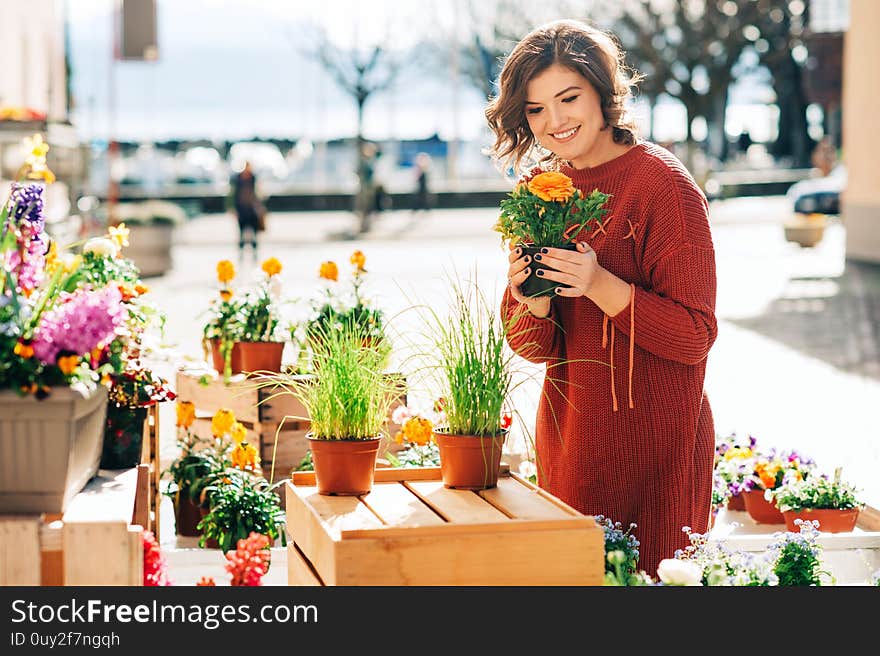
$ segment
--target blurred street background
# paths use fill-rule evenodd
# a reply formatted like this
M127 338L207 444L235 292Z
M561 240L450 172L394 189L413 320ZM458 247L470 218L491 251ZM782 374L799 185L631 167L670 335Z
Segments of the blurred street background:
M416 319L401 311L413 301L442 298L445 270L474 270L489 295L500 293L506 264L492 225L512 178L484 153L492 141L483 114L505 55L525 32L548 20L565 17L589 20L619 34L629 65L647 75L633 108L644 137L663 145L684 161L709 198L718 266L719 337L710 355L706 385L719 433L752 434L765 444L800 449L830 469L838 465L880 508L880 208L880 134L876 131L880 4L871 0L633 0L534 3L514 0L332 0L319 4L279 0L1 0L0 29L22 38L0 40L0 178L9 179L20 162L20 139L40 131L50 143L49 164L59 179L47 189L48 227L62 243L102 234L111 223L169 225L164 252L141 251L134 232L130 251L167 318L164 355L169 369L201 358L202 313L216 292L215 263L224 257L237 262L237 226L228 204L231 177L247 159L253 163L268 212L268 229L260 235L259 256L281 259L285 293L297 299L312 294L322 260L346 263L354 248L366 253L370 291L403 331ZM367 144L373 144L374 187L381 188L368 218L356 207ZM429 209L415 213L419 154L428 165ZM537 386L523 387L520 411L528 418L537 399ZM173 429L163 441L163 461L173 458ZM243 278L258 270L249 257L240 263ZM164 426L173 427L173 408L163 408Z

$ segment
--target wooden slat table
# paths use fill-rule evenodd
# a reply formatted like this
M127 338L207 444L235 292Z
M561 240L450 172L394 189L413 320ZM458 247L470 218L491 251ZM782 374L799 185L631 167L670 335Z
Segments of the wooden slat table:
M373 491L360 497L319 495L312 472L295 472L286 487L287 529L292 538L288 547L288 583L297 585L601 585L604 572L604 531L591 517L585 516L515 474L503 472L497 487L477 492L448 489L442 485L439 467L376 469Z

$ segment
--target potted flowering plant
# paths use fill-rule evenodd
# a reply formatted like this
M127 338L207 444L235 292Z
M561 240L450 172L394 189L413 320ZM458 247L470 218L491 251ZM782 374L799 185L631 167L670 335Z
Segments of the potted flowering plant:
M757 523L772 524L784 524L784 517L772 499L772 491L784 483L793 480L800 480L808 476L815 468L815 463L811 458L801 455L795 450L779 452L771 448L768 453L755 455L753 472L749 476L746 483L749 487L745 494L746 511Z
M754 471L754 461L757 439L750 435L746 438L739 438L735 432L724 437L716 436L714 463L714 476L725 483L728 489L727 500L727 510L745 511L744 491L749 489L747 482Z
M311 421L311 427L307 435L319 493L331 495L359 495L371 491L380 441L386 437L385 426L390 408L402 394L402 380L383 375L388 349L383 336L377 342L366 327L349 318L341 322L320 328L309 344L312 352L312 373L307 375L284 372L262 376L256 385L271 390L265 402L284 394L291 395L302 403L308 415L297 417L285 416L279 424L276 435L287 419Z
M405 445L404 449L397 454L387 453L385 456L394 467L424 467L440 465L439 451L435 441L433 432L434 426L443 421L442 405L439 401L435 404L433 412L429 413L421 412L402 404L392 412L392 421L400 426L400 430L395 434L394 439L396 443Z
M234 374L241 372L240 349L237 344L242 333L242 327L240 317L241 303L234 299L234 292L230 284L235 277L235 266L230 260L221 260L216 264L217 279L220 284L218 297L212 300L208 313L209 317L203 328L202 346L206 360L210 351L214 368L223 375L225 382Z
M782 513L789 531L797 531L796 520L812 521L817 520L819 531L835 533L852 531L856 524L861 510L866 504L860 499L858 492L851 484L841 480L841 469L837 468L832 479L826 475L812 475L802 480L792 480L771 491L773 498Z
M119 286L90 280L79 272L83 258L63 255L46 233L43 213L42 187L55 179L44 163L48 146L38 134L25 143L25 163L16 175L8 198L0 206L0 327L0 350L4 355L0 362L0 451L16 454L16 458L0 458L0 512L63 512L68 502L97 471L101 453L102 430L107 406L107 388L101 384L102 377L114 371L114 365L104 357L104 348L114 341L127 316ZM27 180L41 180L40 185Z
M280 280L279 275L282 269L280 261L273 257L263 261L261 268L265 275L256 287L248 292L239 307L239 325L238 346L240 350L240 364L243 372L257 372L261 371L280 372L285 341L277 339L276 329L279 323Z
M500 204L501 214L494 228L511 249L519 246L525 254L533 256L545 247L560 248L574 250L576 237L584 230L592 230L592 221L601 229L603 218L608 211L604 206L611 196L596 189L586 196L574 187L571 178L561 172L547 171L536 168L521 180ZM552 295L560 283L539 278L532 273L521 285L523 294L534 297Z
M339 269L335 261L325 261L319 267L319 278L324 282L321 295L312 301L310 313L306 319L291 326L291 339L298 348L297 368L301 374L311 370L311 352L321 345L321 336L333 328L346 324L353 324L363 336L365 342L382 347L387 357L390 353L390 342L386 333L384 313L363 293L363 286L366 280L366 257L362 251L356 249L349 258L353 268L349 290L341 290L339 283Z

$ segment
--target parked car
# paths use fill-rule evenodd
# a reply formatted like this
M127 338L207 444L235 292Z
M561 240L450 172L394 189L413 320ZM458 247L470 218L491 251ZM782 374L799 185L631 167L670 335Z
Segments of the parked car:
M847 176L844 164L838 164L827 176L802 180L792 185L788 190L786 195L791 201L793 211L797 214L815 214L836 215L840 213L840 196L846 185Z

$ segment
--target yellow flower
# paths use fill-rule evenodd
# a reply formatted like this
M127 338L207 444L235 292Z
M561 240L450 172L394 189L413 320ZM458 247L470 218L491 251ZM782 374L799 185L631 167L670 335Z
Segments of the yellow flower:
M425 418L416 416L407 420L402 427L402 431L406 440L418 445L425 445L431 442L433 434L433 425L431 421Z
M537 175L528 182L528 190L540 198L545 201L554 201L565 202L573 195L575 190L571 178L560 172L548 171Z
M723 456L725 460L750 458L753 454L751 449L747 447L732 447L725 452Z
M360 250L355 250L352 254L350 258L350 263L355 266L358 272L365 272L364 264L366 259L364 253Z
M227 408L220 408L215 414L212 419L211 428L212 426L212 433L215 437L219 437L228 433L236 421L234 413Z
M232 439L236 443L242 443L246 439L247 433L247 429L241 422L235 421L230 431Z
M43 140L42 135L37 133L30 137L23 138L23 148L25 152L25 163L32 169L36 169L41 166L45 169L46 161L46 156L50 146Z
M233 450L230 455L232 466L243 470L249 468L256 469L260 459L256 449L253 445L243 441L238 444Z
M129 238L130 230L125 225L125 223L121 223L117 226L110 226L108 230L110 239L120 248L129 246Z
M193 402L189 401L178 401L176 405L177 422L176 425L183 428L188 429L193 423L195 419L195 407Z
M278 259L274 257L272 257L265 260L262 264L261 268L268 276L272 276L280 273L282 269L282 265Z
M229 288L225 288L220 291L220 295L221 299L225 302L229 302L229 301L233 295L233 291Z
M319 273L319 277L329 280L338 281L338 268L335 262L331 261L325 261L320 266Z
M235 276L235 268L233 263L228 260L222 260L217 263L217 278L222 283L226 283L232 280Z
M51 240L48 251L45 257L45 266L48 271L54 272L55 267L57 266L58 258L58 249L55 240Z
M80 363L80 356L73 354L75 355L68 355L57 357L57 364L64 375L70 375Z

